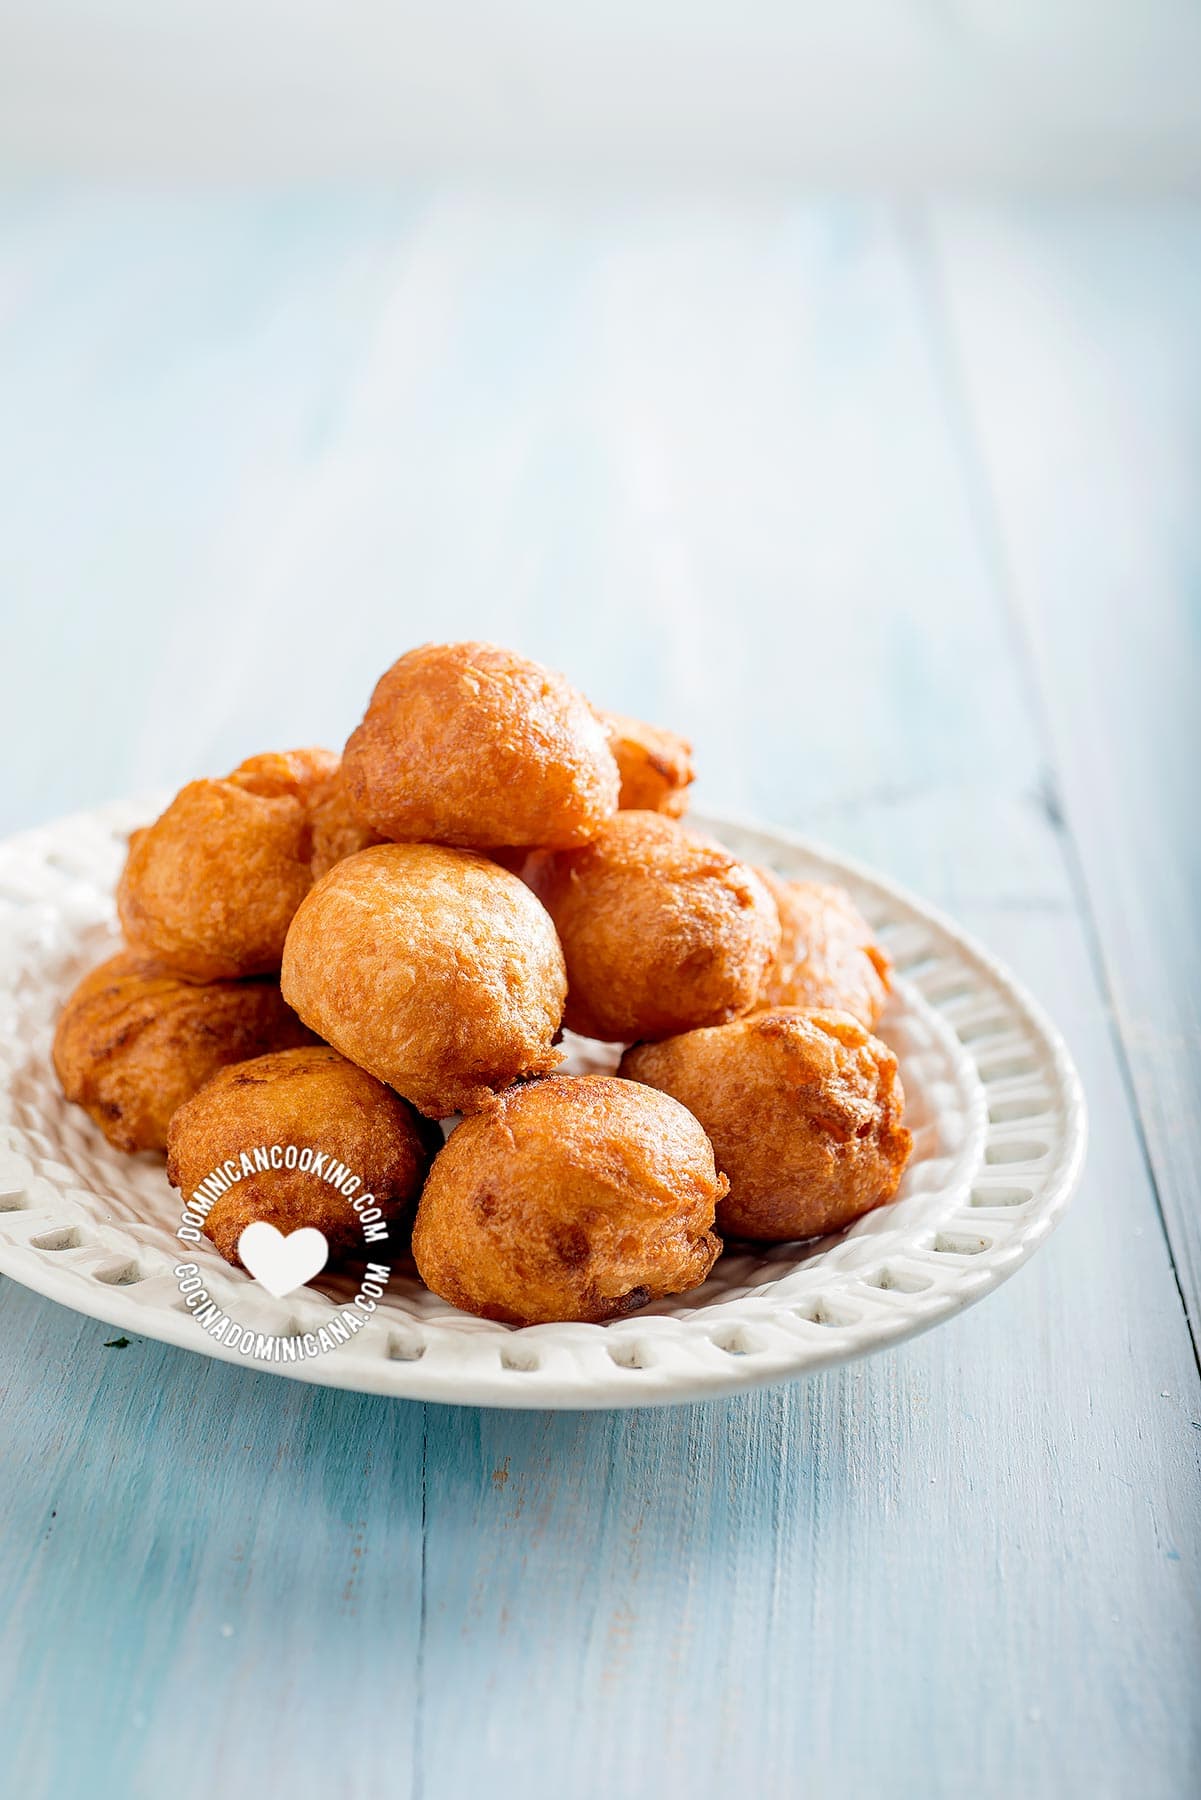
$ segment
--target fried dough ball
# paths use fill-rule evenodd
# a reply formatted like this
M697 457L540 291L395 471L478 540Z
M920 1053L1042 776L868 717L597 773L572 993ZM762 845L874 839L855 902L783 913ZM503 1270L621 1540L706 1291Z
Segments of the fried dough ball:
M373 829L359 820L351 805L344 774L340 765L314 791L309 802L309 813L312 829L311 869L314 880L320 879L334 865L348 856L384 841Z
M412 1247L420 1276L433 1291L462 1310L518 1326L566 1319L598 1322L622 1316L662 1296L687 1291L704 1281L722 1247L713 1232L714 1207L726 1191L703 1130L683 1107L652 1090L607 1075L550 1078L509 1089L492 1106L460 1123L437 1158L421 1199Z
M847 1011L869 1030L874 1029L891 991L891 962L886 952L873 941L872 931L843 887L807 881L786 881L765 869L757 870L775 899L782 926L781 945L761 992L760 1003L767 1007L789 1006Z
M637 1045L625 1053L618 1073L673 1095L694 1113L712 1140L718 1166L729 1179L729 1194L718 1209L718 1229L731 1235L766 1241L784 1241L837 1231L894 1196L911 1147L911 1134L902 1122L904 1097L895 1054L846 1013L778 1008L714 1029L697 1030L656 1044Z
M289 923L312 882L310 802L314 793L338 765L327 750L304 750L251 758L222 780L197 780L186 785L154 824L133 834L117 894L120 921L129 945L188 981L209 982L277 971Z
M465 847L569 846L589 841L618 805L619 778L604 728L582 695L558 675L510 651L483 642L424 646L401 657L378 681L364 720L347 741L343 766L354 811L384 837L400 841L434 841Z
M517 1078L547 1073L560 1059L552 1044L561 1021L566 985L562 953L550 917L522 881L482 855L435 845L386 844L362 851L335 865L300 906L286 940L281 981L285 997L312 1029L434 1118L474 1109Z
M779 942L780 928L774 903L757 874L727 851L656 812L618 812L593 843L579 850L534 853L524 876L548 908L562 942L570 982L564 1023L575 1032L611 1041L656 1038L733 1019L753 1007Z
M313 1043L313 1037L283 1000L275 982L257 979L200 986L180 980L155 964L126 950L87 973L69 997L59 1018L52 1051L55 1070L68 1100L83 1107L115 1148L128 1152L165 1149L170 1116L223 1066L275 1050Z
M600 712L620 775L619 807L624 810L656 811L673 818L683 816L688 804L687 790L694 778L690 743L672 732L612 712Z
M202 1227L225 1260L239 1267L238 1241L246 1225L262 1219L286 1235L308 1226L320 1230L328 1240L331 1262L356 1254L386 1261L389 1244L364 1237L371 1206L380 1209L394 1248L395 1229L419 1193L440 1135L386 1086L324 1044L266 1055L223 1069L175 1114L168 1135L167 1178L188 1200L209 1175L246 1154L252 1165L213 1204ZM254 1151L296 1147L326 1158L318 1168L257 1167ZM348 1198L329 1178L339 1163L358 1184Z
M309 747L295 751L263 753L244 760L226 779L250 792L269 797L292 796L308 807L324 786L338 771L340 758L334 753L323 748Z

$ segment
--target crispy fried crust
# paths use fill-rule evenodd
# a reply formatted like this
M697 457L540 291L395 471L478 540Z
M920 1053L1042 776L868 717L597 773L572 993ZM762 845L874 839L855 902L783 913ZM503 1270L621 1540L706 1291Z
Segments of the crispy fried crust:
M568 846L588 841L617 807L619 779L604 729L584 698L561 677L512 652L487 644L426 645L401 657L377 682L366 716L346 745L343 768L355 812L385 838L401 841L431 841L466 847Z
M563 945L570 985L564 1021L571 1030L610 1041L656 1038L734 1018L754 1005L780 938L775 905L757 874L728 852L655 812L620 812L604 826L595 843L576 851L534 853L524 876L550 911Z
M891 962L844 888L823 883L784 880L763 868L758 871L776 902L782 929L780 948L764 983L760 1003L766 1007L793 1006L846 1011L871 1031L876 1026L891 991Z
M383 841L378 833L359 819L352 806L340 764L314 791L309 802L309 814L312 830L311 868L314 881L319 879L344 858Z
M691 744L674 733L616 713L600 712L617 765L621 782L619 800L620 809L656 811L673 818L681 818L688 806L688 789L694 778Z
M323 748L308 747L299 750L263 753L244 760L226 779L250 792L266 797L291 796L308 806L325 785L338 772L339 760L336 754Z
M288 935L281 978L284 994L306 1023L357 1063L394 1087L428 1116L441 1117L478 1106L516 1078L549 1072L560 1059L552 1044L561 1020L566 984L562 954L551 920L523 882L480 854L433 845L389 844L367 849L335 865L298 910Z
M313 1037L287 1005L274 981L257 979L200 986L183 981L128 950L113 957L86 975L66 1002L58 1022L53 1045L53 1064L67 1098L85 1109L115 1147L126 1152L165 1149L170 1116L222 1067L271 1051L315 1042Z
M237 1241L246 1225L262 1219L286 1234L307 1226L321 1230L329 1241L331 1262L355 1255L386 1262L396 1250L440 1136L394 1092L323 1044L264 1056L222 1070L174 1115L168 1137L167 1178L187 1198L224 1161L274 1145L324 1152L361 1180L353 1198L373 1195L389 1226L390 1242L368 1245L353 1203L320 1175L297 1169L271 1169L241 1177L210 1209L203 1228L225 1260L238 1266Z
M633 1083L598 1075L550 1078L507 1090L490 1108L460 1123L434 1164L419 1207L412 1245L419 1272L429 1288L454 1305L483 1317L520 1325L562 1320L600 1321L616 1318L665 1295L687 1291L704 1281L721 1248L713 1232L714 1206L726 1190L704 1132L684 1107Z
M308 811L313 795L337 768L337 759L325 750L303 750L252 757L225 779L189 782L152 826L132 834L128 858L118 888L118 910L126 939L134 950L157 961L183 979L204 983L278 971L288 924L311 884L312 829Z
M779 1241L833 1232L894 1197L911 1145L911 1134L902 1122L904 1099L895 1054L846 1013L773 1009L716 1029L698 1030L660 1043L635 1046L623 1057L619 1073L673 1095L694 1113L712 1139L718 1166L729 1178L730 1192L718 1210L718 1229L733 1236Z

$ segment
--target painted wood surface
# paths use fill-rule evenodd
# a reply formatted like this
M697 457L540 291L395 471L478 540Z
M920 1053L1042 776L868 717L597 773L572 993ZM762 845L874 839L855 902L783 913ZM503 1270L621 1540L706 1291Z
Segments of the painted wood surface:
M1201 578L1195 523L1201 479L1201 358L1177 353L1201 318L1201 218L1170 209L1149 213L1118 242L1092 219L1053 216L1029 230L981 232L978 222L949 219L939 241L953 356L962 370L966 425L975 420L978 480L999 567L1028 645L1101 962L1134 1086L1195 1343L1201 1348L1201 1105L1201 968L1198 957L1201 890Z
M811 204L589 206L430 194L309 200L8 198L0 211L0 472L6 684L6 826L228 765L264 745L342 738L387 659L425 636L494 635L570 669L600 701L675 724L696 740L704 804L758 813L864 854L950 910L1026 977L1068 1035L1089 1094L1094 1139L1079 1205L1032 1266L976 1311L893 1354L798 1385L683 1411L563 1416L414 1407L314 1389L133 1341L0 1282L0 1681L5 1766L21 1793L110 1796L592 1794L1177 1796L1194 1793L1201 1749L1201 1389L1181 1297L1197 1195L1195 1078L1197 838L1187 753L1196 715L1197 533L1186 504L1197 458L1197 217L969 215Z

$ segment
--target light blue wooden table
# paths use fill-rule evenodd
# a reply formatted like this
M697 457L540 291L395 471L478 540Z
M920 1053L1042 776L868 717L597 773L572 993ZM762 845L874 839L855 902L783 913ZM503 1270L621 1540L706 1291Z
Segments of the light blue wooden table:
M128 199L39 191L0 203L0 474L5 828L228 766L256 749L344 738L381 667L415 640L486 634L568 669L599 701L675 725L696 741L704 806L754 813L867 856L953 913L1019 970L1065 1030L1086 1082L1094 1133L1084 1188L1062 1232L1009 1287L955 1323L878 1360L722 1405L611 1415L506 1414L405 1405L317 1389L133 1340L0 1281L0 1791L40 1800L238 1797L713 1795L1176 1799L1201 1783L1201 1385L1189 1320L1201 1320L1201 983L1201 212L882 209L802 202L578 204L438 192L393 197Z

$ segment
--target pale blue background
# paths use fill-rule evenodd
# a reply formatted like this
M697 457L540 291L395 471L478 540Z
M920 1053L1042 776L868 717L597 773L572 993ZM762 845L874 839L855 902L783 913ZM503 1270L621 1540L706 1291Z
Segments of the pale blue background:
M109 1350L111 1331L0 1281L0 1791L35 1796L584 1796L1180 1797L1197 1792L1201 1677L1201 1389L1187 1315L1201 1305L1197 1175L1201 361L1201 216L1184 204L848 204L757 194L571 199L415 180L388 192L127 194L27 185L0 202L0 569L5 827L226 767L257 749L345 737L381 667L417 639L484 633L567 668L598 701L670 723L695 740L703 805L752 812L867 856L950 911L1018 969L1064 1029L1087 1084L1094 1138L1080 1201L1057 1237L1006 1289L955 1323L887 1356L792 1387L683 1411L568 1416L452 1411L325 1392L139 1341Z

